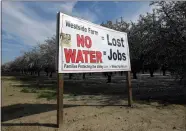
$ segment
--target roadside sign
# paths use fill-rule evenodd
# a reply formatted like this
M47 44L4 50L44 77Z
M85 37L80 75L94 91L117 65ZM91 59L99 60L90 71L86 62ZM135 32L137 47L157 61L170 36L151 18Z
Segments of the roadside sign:
M127 33L117 31L97 25L87 21L61 13L59 13L58 38L59 38L58 42L58 69L58 73L77 73L82 72L80 73L93 72L101 72L122 71L131 71L130 61L129 48L128 44Z

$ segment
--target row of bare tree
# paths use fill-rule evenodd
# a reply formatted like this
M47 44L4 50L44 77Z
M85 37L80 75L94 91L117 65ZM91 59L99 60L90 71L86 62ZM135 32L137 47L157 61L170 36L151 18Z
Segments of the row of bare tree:
M168 69L173 75L181 80L185 80L186 76L186 1L159 1L157 2L153 2L148 6L154 5L155 7L152 13L148 13L145 15L140 15L138 20L136 23L132 22L128 23L122 20L119 22L114 23L110 21L101 24L102 26L110 28L116 30L128 33L128 41L130 49L131 65L133 76L133 78L137 79L137 73L141 71L143 72L148 70L152 78L154 72L158 69L163 70L163 76ZM25 52L22 56L18 57L13 61L6 63L2 65L2 71L6 72L8 71L12 72L14 71L21 72L27 74L33 74L35 71L39 76L41 71L45 71L48 76L52 77L52 73L55 72L56 51L56 47L55 36L47 39L43 44L39 44L30 51L29 52ZM108 77L108 81L112 80L111 79L112 73L103 73ZM69 78L71 78L73 74L69 74ZM83 74L83 78L85 78L85 74Z

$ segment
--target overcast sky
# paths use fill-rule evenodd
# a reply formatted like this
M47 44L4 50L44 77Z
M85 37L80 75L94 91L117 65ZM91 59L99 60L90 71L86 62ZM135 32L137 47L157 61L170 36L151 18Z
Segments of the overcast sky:
M21 55L23 51L26 51L30 49L38 43L42 43L46 38L55 35L56 29L56 12L60 11L67 14L85 19L97 24L101 24L102 22L106 22L107 20L111 20L115 21L122 16L125 21L137 21L140 14L146 14L146 12L152 12L152 7L150 7L148 1L144 2L124 2L126 1L111 2L113 1L107 2L102 1L98 2L82 2L84 1L78 2L33 2L35 1L29 2L10 2L2 1L2 63L12 60L16 57Z

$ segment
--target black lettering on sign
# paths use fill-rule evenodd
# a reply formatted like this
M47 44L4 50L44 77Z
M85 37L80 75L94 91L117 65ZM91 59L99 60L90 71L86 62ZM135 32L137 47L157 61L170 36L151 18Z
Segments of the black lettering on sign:
M107 59L112 60L112 49L110 49L110 56L107 57L109 58Z
M118 56L118 60L122 61L120 60L122 60L121 56L122 57L120 52L119 51L118 49L117 52Z
M111 41L110 38L108 34L107 35L107 39L108 45L113 46L115 46L122 47L120 46L125 47L124 45L124 41L123 38L118 39L114 38L113 37Z
M124 42L123 38L121 38L122 46L123 47L124 47L124 43L122 42Z
M109 35L107 33L107 37L108 45L111 45L112 47L112 43L109 42Z
M117 60L117 55L114 51L113 53L113 59L116 60Z
M121 44L120 39L117 39L118 47L121 47Z
M122 55L123 57L124 62L126 60L126 56L125 55L127 54L123 53Z
M113 46L117 46L115 45L117 44L115 39L113 37L112 42Z
M126 54L124 53L120 53L118 49L117 52L112 51L112 49L110 49L110 53L108 57L109 60L115 60L113 61L120 60L118 61L124 60L125 62L126 58Z

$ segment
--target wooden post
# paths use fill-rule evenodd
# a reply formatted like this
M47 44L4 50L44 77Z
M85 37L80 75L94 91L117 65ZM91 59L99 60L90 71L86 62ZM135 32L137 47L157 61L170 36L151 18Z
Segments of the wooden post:
M56 31L56 42L57 48L56 59L57 57L56 61L56 65L57 77L57 126L60 130L62 128L63 120L63 93L64 83L63 74L58 72L59 70L58 71L59 57L59 29L60 25L59 27L60 23L60 12L58 12L57 15L57 20L56 25L57 23L56 28L57 26Z
M130 71L127 71L126 76L127 81L126 79L128 90L128 106L132 106L132 93L131 80L131 76Z
M57 124L58 128L62 129L61 128L63 123L63 91L64 85L63 74L62 73L58 73L58 83L57 98Z

